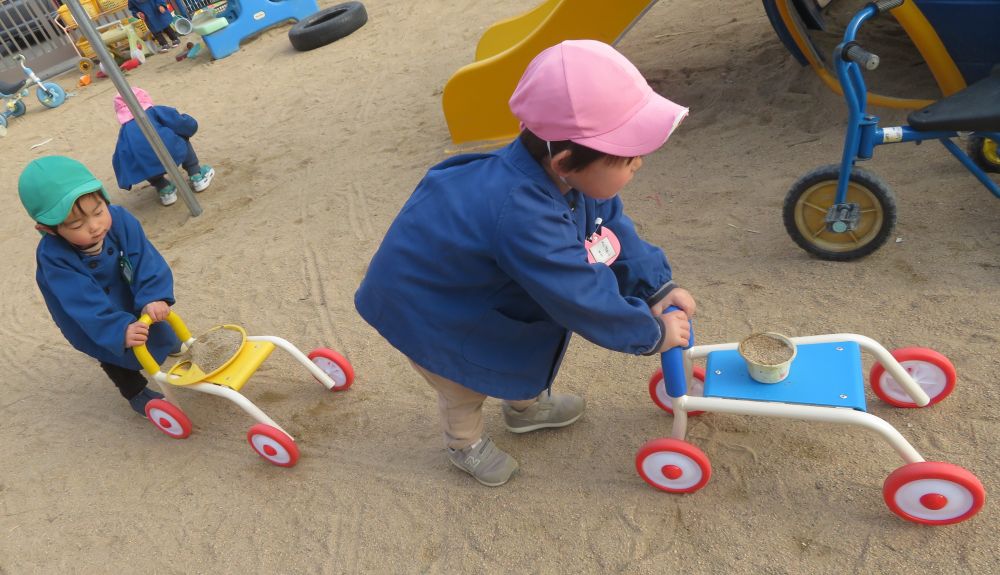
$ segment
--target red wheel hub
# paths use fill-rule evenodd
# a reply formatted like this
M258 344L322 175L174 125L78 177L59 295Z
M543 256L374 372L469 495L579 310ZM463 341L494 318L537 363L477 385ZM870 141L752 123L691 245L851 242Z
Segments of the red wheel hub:
M681 468L675 465L665 465L661 470L662 474L667 478L671 480L675 480L680 478L683 474Z
M171 420L166 417L161 417L158 422L161 428L165 429L169 429L173 426Z
M264 445L263 448L264 453L268 456L271 457L275 456L278 452L273 446L269 445Z
M932 510L939 510L945 507L948 502L947 498L943 495L935 493L929 493L920 497L919 502L926 508Z

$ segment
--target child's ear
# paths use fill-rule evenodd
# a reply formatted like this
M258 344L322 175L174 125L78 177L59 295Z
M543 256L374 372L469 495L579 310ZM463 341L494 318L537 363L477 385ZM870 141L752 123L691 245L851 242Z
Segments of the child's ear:
M51 235L57 235L55 229L49 226L44 225L36 222L35 227L37 231Z
M559 176L565 176L569 174L569 171L563 167L563 163L570 157L571 151L567 149L564 149L550 158L550 167L554 173L555 173Z

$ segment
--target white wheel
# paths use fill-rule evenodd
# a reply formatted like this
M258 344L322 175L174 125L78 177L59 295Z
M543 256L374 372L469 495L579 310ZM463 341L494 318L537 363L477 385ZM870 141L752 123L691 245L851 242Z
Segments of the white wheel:
M884 500L891 510L905 519L918 523L933 525L951 524L963 521L975 515L985 502L985 491L980 481L970 472L958 466L942 462L925 462L908 464L894 471L886 480L883 486Z
M707 483L711 475L711 467L707 457L700 449L684 441L674 439L662 438L649 441L641 447L636 457L636 468L641 477L650 485L664 491L676 493L685 493L697 491Z
M299 451L293 439L282 431L266 424L258 423L248 431L247 438L255 452L270 463L283 467L291 467L295 465L299 457Z
M353 382L354 376L354 371L352 366L348 360L340 354L327 348L318 348L309 353L307 357L329 377L333 380L334 384L330 391L343 391L350 387Z

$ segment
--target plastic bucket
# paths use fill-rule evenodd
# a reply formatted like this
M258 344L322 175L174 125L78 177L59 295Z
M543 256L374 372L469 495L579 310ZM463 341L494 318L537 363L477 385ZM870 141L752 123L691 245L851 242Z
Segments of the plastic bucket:
M788 375L791 364L797 353L796 345L787 337L781 334L772 332L764 332L752 334L740 342L738 350L746 363L750 377L760 383L772 384L782 382ZM787 350L791 350L790 357Z
M192 22L186 18L180 17L176 17L171 25L176 32L183 37L194 31L194 28Z

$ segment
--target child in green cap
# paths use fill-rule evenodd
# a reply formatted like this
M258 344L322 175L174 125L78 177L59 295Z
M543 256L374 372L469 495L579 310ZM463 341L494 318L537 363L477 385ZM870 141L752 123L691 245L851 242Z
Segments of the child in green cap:
M100 181L80 162L64 156L47 156L32 161L21 173L18 184L20 200L42 235L36 251L36 281L52 317L72 347L96 359L135 411L144 415L147 402L164 396L147 388L139 363L129 348L144 344L159 363L181 344L164 320L174 302L172 273L164 259L148 240L138 220L122 207L112 205ZM138 316L146 313L156 322L150 326L138 321Z

